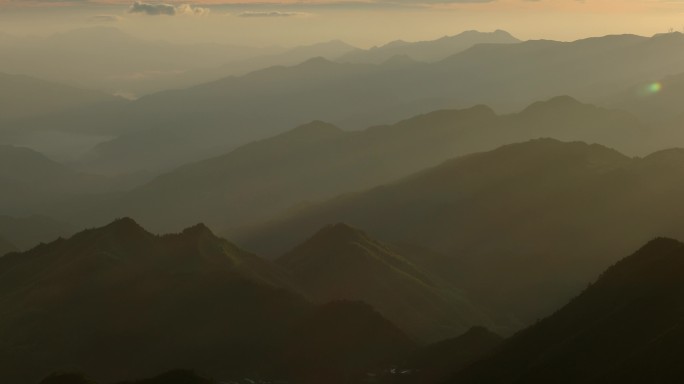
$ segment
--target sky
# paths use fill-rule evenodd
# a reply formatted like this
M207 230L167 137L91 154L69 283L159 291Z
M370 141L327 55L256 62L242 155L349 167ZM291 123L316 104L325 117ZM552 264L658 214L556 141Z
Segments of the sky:
M139 37L187 43L206 42L267 46L272 45L291 46L340 39L360 47L368 47L399 39L412 41L432 39L469 30L489 31L503 29L522 39L548 39L569 41L592 36L628 33L650 35L684 28L684 0L432 0L313 0L307 1L285 0L264 0L256 2L216 0L179 1L81 0L0 0L0 33L19 35L46 35L66 30L97 25L114 26Z

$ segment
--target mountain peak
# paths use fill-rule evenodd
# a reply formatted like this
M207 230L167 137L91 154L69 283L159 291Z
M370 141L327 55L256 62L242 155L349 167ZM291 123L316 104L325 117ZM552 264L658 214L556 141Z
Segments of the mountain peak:
M539 101L532 104L525 108L521 113L537 112L562 108L572 108L589 107L591 105L585 104L570 96L566 95L560 95L544 101Z
M324 57L320 56L316 57L314 57L309 59L305 61L298 66L302 67L318 67L327 66L334 63Z
M195 225L187 228L182 231L182 234L187 236L198 237L203 236L216 237L212 230L203 223L199 223Z
M334 241L343 241L347 242L353 240L368 239L368 236L364 232L345 223L340 222L336 224L326 226L317 232L310 240L315 241L315 240Z
M133 219L129 217L122 217L115 220L101 229L106 230L113 230L118 232L121 231L129 233L136 232L140 232L149 233Z

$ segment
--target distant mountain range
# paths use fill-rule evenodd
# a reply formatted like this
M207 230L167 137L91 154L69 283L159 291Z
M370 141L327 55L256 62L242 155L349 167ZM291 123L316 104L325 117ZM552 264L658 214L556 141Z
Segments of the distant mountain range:
M493 151L461 157L395 182L364 191L343 195L325 202L302 207L242 233L234 233L230 236L246 248L265 255L279 256L327 223L344 222L364 230L381 241L413 244L434 250L451 258L455 264L441 268L473 301L479 303L494 320L506 324L523 326L548 313L577 292L606 267L640 243L659 235L684 237L684 211L678 208L684 184L680 176L684 168L684 152L676 149L658 152L643 158L631 158L606 147L575 142L565 143L549 139L539 139L527 143L505 146Z
M684 324L682 320L684 285L684 244L670 239L660 238L650 242L633 255L622 260L602 274L596 282L556 313L513 337L489 357L455 375L451 383L467 384L506 383L643 383L647 382L674 383L681 381L683 358L681 348L684 338Z
M374 47L367 50L355 50L345 54L338 58L338 62L382 64L398 56L403 56L415 61L432 62L441 60L470 48L478 44L512 44L522 42L505 31L497 30L493 32L466 31L453 36L445 36L437 40L413 42L407 42L399 40L378 47Z
M155 94L132 103L106 124L125 126L135 132L99 146L82 163L94 170L120 171L138 169L144 164L149 170L162 169L231 149L250 141L281 133L283 129L314 119L326 121L346 128L361 128L403 119L437 109L465 107L484 103L500 111L517 110L535 101L563 94L589 101L600 101L643 80L645 74L656 78L680 72L684 61L684 37L678 33L646 38L635 36L610 36L572 42L532 41L515 44L481 44L438 62L427 64L418 63L398 66L393 62L382 65L346 64L314 59L292 67L276 67L183 90Z
M268 218L295 205L310 203L340 194L384 184L463 154L492 149L504 144L543 137L603 143L634 154L648 138L648 131L634 118L622 111L604 109L581 103L569 97L559 97L534 104L517 114L497 115L489 108L480 105L469 109L436 111L390 125L372 127L363 131L349 132L319 121L309 123L272 138L251 143L224 155L184 166L163 175L114 201L98 203L97 209L87 209L88 215L101 214L94 222L102 222L118 216L132 216L155 231L178 231L185 223L201 221L223 231Z
M0 346L0 378L3 382L34 383L50 373L67 369L84 372L97 380L110 381L149 376L178 367L194 367L221 380L264 377L292 380L303 383L346 383L381 363L395 359L415 349L415 344L401 331L367 305L359 302L340 301L318 306L308 303L291 283L286 271L274 264L243 251L226 241L215 237L204 225L197 225L175 235L157 236L148 233L130 219L120 219L105 227L81 232L67 240L59 240L24 253L14 253L0 258L0 330L3 336Z

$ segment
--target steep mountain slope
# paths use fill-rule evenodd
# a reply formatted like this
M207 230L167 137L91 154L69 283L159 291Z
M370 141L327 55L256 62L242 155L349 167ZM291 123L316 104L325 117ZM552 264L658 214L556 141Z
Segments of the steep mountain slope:
M110 205L100 203L98 212L108 215L104 220L118 216L132 216L154 230L178 230L183 223L202 221L222 230L265 219L294 205L329 198L338 194L371 187L400 178L458 155L495 148L504 144L541 137L598 142L632 152L642 142L646 132L634 118L623 112L603 109L580 103L568 97L558 97L545 102L536 103L518 114L497 116L488 107L480 106L464 110L444 110L422 115L388 126L376 126L360 132L346 132L321 122L312 122L270 139L249 144L223 156L184 166L161 176Z
M652 241L635 253L610 268L593 284L559 311L512 338L494 355L456 375L451 382L458 383L637 383L648 382L673 383L681 381L683 357L680 352L684 339L684 323L682 319L684 284L684 244L664 237Z
M473 325L486 325L489 321L470 304L464 294L421 270L411 262L361 231L342 224L336 224L322 229L309 239L278 259L277 263L290 272L294 278L310 297L319 302L326 302L340 299L361 300L370 304L386 317L420 340L435 341L458 335Z
M354 63L371 63L380 64L396 56L406 56L416 61L431 62L438 61L461 52L478 44L510 44L521 42L507 32L500 30L492 32L466 31L457 35L444 37L436 40L415 42L394 41L385 45L365 50L355 50L341 56L336 61Z
M268 377L306 382L302 377L314 372L314 367L290 365L314 356L342 349L344 340L337 338L344 332L372 352L365 356L337 355L339 367L328 370L332 382L343 376L361 374L356 369L392 358L413 348L413 343L396 328L369 307L342 303L334 306L345 321L337 324L335 317L316 320L327 307L315 307L296 294L288 274L276 265L243 251L226 241L216 237L201 224L174 235L154 236L129 219L121 219L105 227L82 232L67 240L61 240L35 248L28 252L11 254L0 259L0 376L2 382L32 383L52 372L66 370L85 372L97 380L109 382L124 379L149 376L178 367L194 367L219 379ZM308 331L317 329L319 339L339 340L326 346L313 345ZM376 338L365 338L368 333L377 334ZM298 371L287 371L289 366L298 367ZM302 326L307 331L298 333Z
M517 110L534 101L564 94L590 101L601 100L649 76L657 78L680 72L684 61L684 35L674 33L647 38L636 36L609 36L572 42L532 41L516 44L481 44L439 62L428 64L410 63L398 66L394 62L381 65L345 64L316 59L291 67L276 67L183 90L161 93L140 99L130 105L120 116L133 133L99 146L83 162L97 170L138 170L143 163L150 169L164 169L282 132L286 128L315 118L347 128L360 128L402 119L432 110L486 104L497 110ZM125 125L113 118L105 124Z
M630 158L602 146L542 139L520 144L505 146L494 151L461 157L393 183L362 192L344 195L326 202L299 209L233 238L248 249L258 250L262 254L276 255L295 245L325 223L342 221L364 229L382 241L416 244L450 256L456 264L445 270L457 286L465 290L473 301L487 306L496 319L515 327L525 325L550 311L575 294L605 268L629 250L657 235L684 236L684 210L680 209L680 196L684 191L684 182L679 176L684 168L684 152L680 150L661 151L643 158Z

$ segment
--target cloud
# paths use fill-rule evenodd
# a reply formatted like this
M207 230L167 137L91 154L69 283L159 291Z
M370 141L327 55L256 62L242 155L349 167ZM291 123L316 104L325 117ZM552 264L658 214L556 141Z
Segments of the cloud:
M198 16L202 16L207 15L210 11L210 9L206 8L198 7L194 7L188 4L181 4L183 5L176 6L176 12L179 14L191 15Z
M293 12L271 11L246 11L237 15L240 17L286 17L303 16L307 16L310 14L299 12Z
M160 3L145 3L140 1L136 1L129 7L129 13L135 13L153 16L164 15L168 16L181 15L201 16L206 15L211 11L207 8L197 7L187 4L176 5Z
M153 4L136 1L129 9L129 13L139 13L149 15L171 15L171 16L176 14L176 7L172 5L166 4Z

